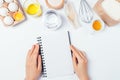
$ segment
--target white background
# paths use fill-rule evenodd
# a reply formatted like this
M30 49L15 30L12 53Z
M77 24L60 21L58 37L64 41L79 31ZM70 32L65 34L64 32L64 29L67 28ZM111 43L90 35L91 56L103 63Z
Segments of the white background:
M61 29L57 30L60 31L64 31L69 30L71 31L72 43L78 48L85 51L89 61L88 67L89 65L89 74L91 78L91 80L120 80L119 73L120 75L120 35L120 25L115 26L110 28L106 27L106 29L102 32L93 34L92 35L90 29L90 24L82 24L82 22L81 21L81 26L79 29L75 30L74 29L68 22L66 18L64 13L64 9L57 11L63 16L64 22L64 24ZM15 27L6 28L0 22L0 80L23 80L25 77L25 63L27 52L36 41L36 37L39 36L40 33L48 31L45 26L44 26L42 21L43 17L36 18L27 15L27 17L26 21ZM79 0L73 0L73 2L77 11L79 10ZM43 8L43 12L47 10L44 0L39 0ZM97 0L88 0L92 7L96 1ZM23 4L24 0L23 1L21 0L21 4Z

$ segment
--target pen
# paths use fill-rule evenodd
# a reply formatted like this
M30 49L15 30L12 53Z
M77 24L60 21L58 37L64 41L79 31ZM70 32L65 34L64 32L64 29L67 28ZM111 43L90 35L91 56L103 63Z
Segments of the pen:
M71 41L70 32L68 30L68 37L70 46L71 45Z
M70 47L71 45L71 41L70 32L68 30L68 36ZM73 55L72 54L72 50L71 53L72 57Z

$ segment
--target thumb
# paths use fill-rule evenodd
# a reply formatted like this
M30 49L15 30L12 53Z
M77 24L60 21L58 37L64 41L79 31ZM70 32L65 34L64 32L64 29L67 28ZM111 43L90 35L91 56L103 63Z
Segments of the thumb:
M42 66L41 54L40 56L39 54L38 59L38 70L41 70Z

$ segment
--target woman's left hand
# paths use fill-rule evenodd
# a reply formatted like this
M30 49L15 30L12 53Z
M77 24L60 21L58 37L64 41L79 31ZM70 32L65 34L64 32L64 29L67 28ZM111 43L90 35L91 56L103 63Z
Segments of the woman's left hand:
M39 45L37 44L35 45L31 46L33 47L28 51L28 54L26 60L27 58L26 63L26 80L38 80L38 79L40 76L42 69L41 60L41 56L39 54Z

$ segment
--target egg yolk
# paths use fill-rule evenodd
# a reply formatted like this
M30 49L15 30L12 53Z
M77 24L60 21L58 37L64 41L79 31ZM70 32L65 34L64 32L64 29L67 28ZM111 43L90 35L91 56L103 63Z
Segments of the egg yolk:
M13 15L13 19L14 17L15 21L19 21L23 19L23 14L20 12L15 12Z
M31 15L34 15L38 13L40 9L40 5L38 4L30 4L27 9L27 13Z
M99 20L95 20L93 23L93 29L97 31L101 30L102 26L100 21Z

